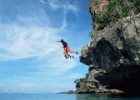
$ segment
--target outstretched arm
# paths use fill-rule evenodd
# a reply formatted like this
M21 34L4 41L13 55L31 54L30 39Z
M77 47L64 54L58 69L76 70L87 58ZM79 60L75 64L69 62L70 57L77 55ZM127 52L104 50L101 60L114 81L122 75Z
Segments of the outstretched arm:
M56 42L60 42L62 41L58 41Z

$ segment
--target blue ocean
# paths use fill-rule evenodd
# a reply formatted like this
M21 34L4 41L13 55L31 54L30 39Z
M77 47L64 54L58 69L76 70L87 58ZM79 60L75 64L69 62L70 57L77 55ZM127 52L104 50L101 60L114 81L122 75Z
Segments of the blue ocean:
M0 100L140 100L140 97L124 97L122 98L116 97L100 96L93 95L89 94L77 94L79 95L73 94L26 94L22 95L16 94L0 94Z

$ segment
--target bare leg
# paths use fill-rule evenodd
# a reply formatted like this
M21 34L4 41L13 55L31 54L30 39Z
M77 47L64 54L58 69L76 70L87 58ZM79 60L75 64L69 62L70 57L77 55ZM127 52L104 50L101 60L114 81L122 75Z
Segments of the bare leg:
M74 60L74 56L68 54L70 58L73 58Z
M71 59L72 57L74 60L74 56L68 54L68 52L65 54L69 57L66 57Z
M64 53L64 56L66 59L69 58L68 54L66 53Z
M64 56L67 60L68 57L65 55Z
M68 52L73 53L74 53L78 54L78 51L72 50Z

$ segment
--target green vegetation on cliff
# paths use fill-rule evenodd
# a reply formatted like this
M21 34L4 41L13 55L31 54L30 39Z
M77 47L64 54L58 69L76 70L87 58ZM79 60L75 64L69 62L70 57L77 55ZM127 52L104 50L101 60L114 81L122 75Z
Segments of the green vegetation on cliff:
M92 18L94 26L92 32L88 33L92 38L92 39L86 46L85 45L81 51L80 62L88 66L89 70L88 73L85 78L78 79L75 81L76 85L76 89L78 93L110 93L114 94L115 93L136 94L140 95L138 91L136 90L140 90L140 77L138 77L140 73L140 47L140 12L140 0L108 0L95 0L90 0L90 11ZM93 31L95 31L95 34L93 34Z
M94 16L95 30L101 30L105 27L111 23L113 23L124 17L129 16L131 16L135 14L140 13L140 0L110 0L110 1L107 7L101 12L95 14Z
M76 85L76 89L79 91L89 91L90 87L86 84L88 80L88 75L87 73L85 78L76 79L74 82Z

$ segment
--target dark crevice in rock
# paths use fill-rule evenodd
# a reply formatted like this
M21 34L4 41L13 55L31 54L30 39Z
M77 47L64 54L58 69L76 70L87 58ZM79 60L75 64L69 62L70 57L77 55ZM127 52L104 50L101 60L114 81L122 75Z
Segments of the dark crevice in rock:
M139 36L140 32L140 14L131 16L124 18L115 23L111 23L107 26L103 26L104 28L105 29L96 30L94 34L90 43L82 49L80 58L80 62L89 66L89 71L87 76L86 77L79 80L78 81L76 86L78 94L79 93L101 93L122 94L122 93L127 95L128 94L136 95L140 96L139 89L140 91L140 38ZM101 1L95 0L90 0L90 12L92 16L92 20L94 21L97 16L95 16L97 13L103 10L103 8L107 6L109 2L109 0L99 0ZM98 24L94 23L96 25L92 27L94 28Z

